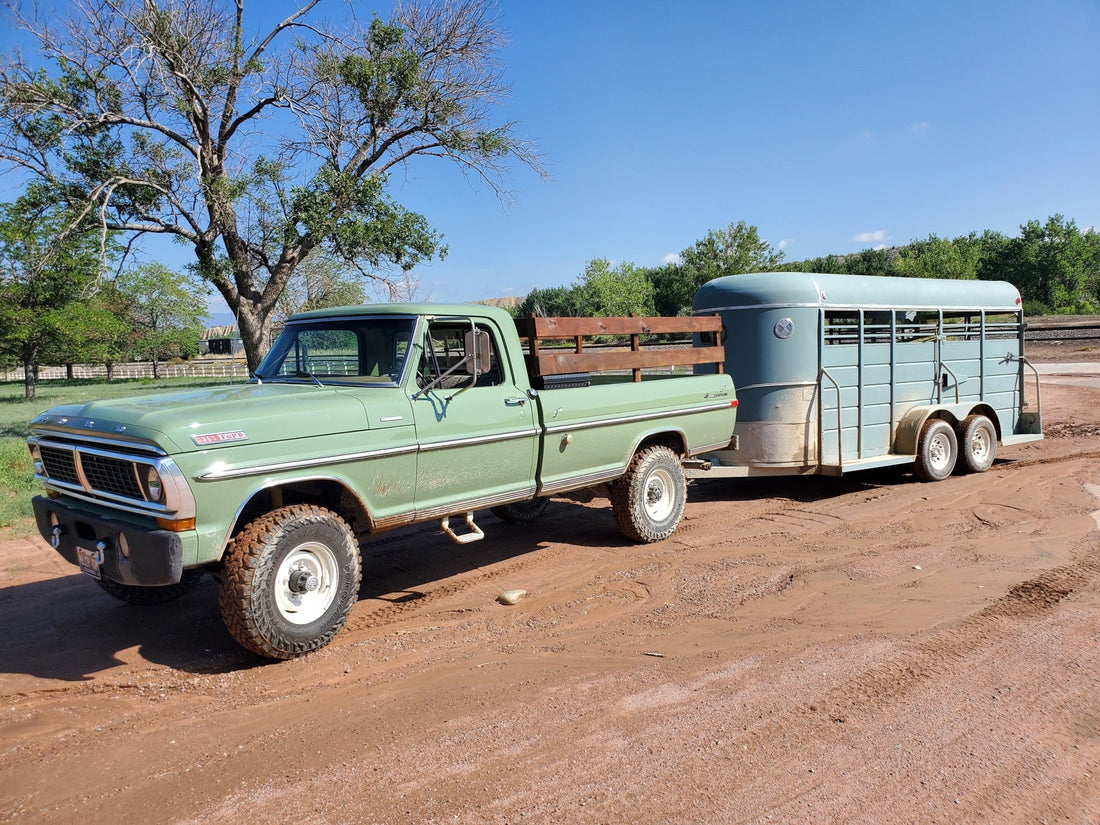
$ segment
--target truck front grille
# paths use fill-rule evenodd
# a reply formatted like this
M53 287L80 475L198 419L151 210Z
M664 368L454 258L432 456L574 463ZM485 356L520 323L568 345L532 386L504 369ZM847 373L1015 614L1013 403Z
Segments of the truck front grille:
M141 485L139 472L148 466L149 460L133 459L124 454L115 454L94 446L53 441L48 443L38 442L38 448L45 474L45 480L97 495L143 503L148 501Z
M176 521L192 519L195 514L195 501L188 484L175 461L156 445L141 442L117 441L97 436L83 436L67 432L51 432L36 427L28 442L35 465L35 476L52 491L98 505L144 516L168 517ZM145 482L154 472L160 487L156 498L151 498Z
M47 476L51 479L74 485L80 485L75 463L75 454L72 450L43 446L40 449L41 458L46 469Z
M116 495L139 500L145 498L138 482L133 462L92 454L82 454L80 458L85 477L94 491L103 491Z

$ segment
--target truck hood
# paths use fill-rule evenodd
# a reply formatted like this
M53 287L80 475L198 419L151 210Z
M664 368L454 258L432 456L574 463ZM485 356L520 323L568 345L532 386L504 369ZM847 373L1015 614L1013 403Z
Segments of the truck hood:
M151 442L172 453L214 449L246 441L253 444L364 430L379 426L380 420L408 420L408 398L397 388L350 389L346 387L319 387L312 385L266 383L229 386L175 393L141 396L54 407L32 421L32 429L39 434L59 431L119 441Z

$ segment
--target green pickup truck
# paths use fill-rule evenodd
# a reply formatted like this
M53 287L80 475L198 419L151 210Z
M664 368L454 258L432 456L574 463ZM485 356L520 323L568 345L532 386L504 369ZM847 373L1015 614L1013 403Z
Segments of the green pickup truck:
M438 519L442 532L461 544L484 537L473 513L485 509L510 522L536 519L551 496L607 495L620 531L636 542L660 541L674 533L686 502L682 462L729 444L737 405L732 380L722 372L723 349L716 344L719 318L513 319L503 310L485 306L394 304L302 313L289 321L248 384L53 408L33 420L29 444L36 475L47 491L33 500L38 529L54 548L119 600L156 605L177 598L210 571L220 582L220 607L227 629L242 646L266 658L287 659L321 648L341 629L357 598L361 578L360 543L375 533L414 523ZM644 348L642 335L679 331L696 335L693 349ZM595 334L625 343L609 351L584 348ZM669 366L713 365L678 377Z

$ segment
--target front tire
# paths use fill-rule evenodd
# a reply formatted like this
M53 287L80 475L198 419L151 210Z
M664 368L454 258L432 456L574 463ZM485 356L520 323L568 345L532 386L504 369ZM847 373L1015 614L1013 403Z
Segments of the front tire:
M990 419L980 414L976 414L967 417L958 425L959 459L957 470L964 473L980 473L990 469L996 456L997 442L996 430Z
M175 601L196 587L204 575L202 570L188 570L183 572L180 582L175 584L160 586L138 586L124 584L103 578L98 580L98 584L107 594L120 601L137 606L154 606L166 604Z
M235 539L225 554L219 601L224 624L235 640L251 652L272 659L290 659L324 647L344 625L356 601L361 577L361 561L356 540L348 524L331 510L307 505L281 507L251 522Z
M686 501L686 483L678 456L666 446L651 446L635 454L625 474L612 485L611 501L617 524L621 532L633 541L647 543L664 540L674 533L682 517Z
M952 474L957 460L958 448L955 431L949 422L939 419L932 419L925 423L921 431L915 459L915 473L922 481L937 481L945 479Z

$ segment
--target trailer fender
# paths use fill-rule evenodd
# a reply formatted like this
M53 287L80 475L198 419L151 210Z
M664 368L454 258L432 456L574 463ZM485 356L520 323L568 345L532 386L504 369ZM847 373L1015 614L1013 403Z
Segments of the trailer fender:
M951 405L930 405L914 407L908 410L899 422L895 432L892 452L896 455L915 455L921 430L929 419L936 418L947 420L953 427L977 409L988 415L988 406L981 404L968 403ZM994 415L994 424L999 428Z

